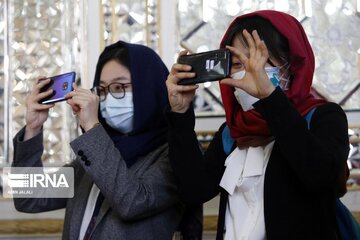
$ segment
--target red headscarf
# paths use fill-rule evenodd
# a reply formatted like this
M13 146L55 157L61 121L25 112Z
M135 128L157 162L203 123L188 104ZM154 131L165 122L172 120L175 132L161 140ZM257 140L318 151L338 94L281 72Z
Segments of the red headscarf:
M281 12L270 10L263 10L247 14L238 17L231 23L222 40L220 47L224 48L224 41L228 36L230 28L237 22L251 16L258 16L265 19L271 23L288 41L290 53L290 72L294 77L291 83L290 89L284 92L301 115L303 116L314 107L323 104L324 100L317 99L310 93L315 65L313 52L303 28L299 22L293 17L287 14ZM226 114L226 118L232 137L236 139L240 145L245 145L241 141L245 142L255 138L267 138L272 135L265 120L259 113L254 110L244 112L241 107L233 108L237 103L234 94L234 88L230 86L220 84L222 98Z

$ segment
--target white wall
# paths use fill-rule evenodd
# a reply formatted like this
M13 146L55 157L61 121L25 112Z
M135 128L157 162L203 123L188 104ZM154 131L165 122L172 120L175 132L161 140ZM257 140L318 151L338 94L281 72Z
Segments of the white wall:
M164 1L160 1L160 55L162 59L168 68L169 71L174 62L174 54L176 50L175 48L176 38L176 32L179 30L175 28L176 24L176 0L168 0Z
M96 65L99 56L102 50L100 47L101 46L100 41L101 40L100 23L103 21L100 21L100 13L100 1L86 0L88 2L82 7L83 11L81 13L82 36L84 37L82 53L82 64L81 69L82 83L82 87L89 89L93 86L92 85L95 73Z
M356 112L355 111L351 112L346 112L346 113L348 120L349 126L360 126L360 111Z

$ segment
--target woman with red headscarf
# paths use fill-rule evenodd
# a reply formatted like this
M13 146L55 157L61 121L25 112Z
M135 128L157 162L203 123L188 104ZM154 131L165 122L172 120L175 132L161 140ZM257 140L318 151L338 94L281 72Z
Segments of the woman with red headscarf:
M198 85L185 86L177 85L178 80L195 77L190 65L174 64L167 79L170 107L168 113L170 155L172 166L179 181L181 194L184 200L193 204L204 203L220 193L220 203L217 239L328 239L340 239L335 212L335 204L338 193L337 180L343 171L349 150L346 115L339 105L314 98L310 92L314 71L314 55L302 26L294 17L277 11L263 10L239 16L231 23L222 40L220 47L229 49L232 54L231 78L227 78L220 81L221 94L226 114L226 122L221 126L204 154L200 151L194 130L195 118L191 103ZM235 139L229 155L224 151L229 139ZM305 118L311 110L314 110L309 126ZM179 56L188 54L184 50Z

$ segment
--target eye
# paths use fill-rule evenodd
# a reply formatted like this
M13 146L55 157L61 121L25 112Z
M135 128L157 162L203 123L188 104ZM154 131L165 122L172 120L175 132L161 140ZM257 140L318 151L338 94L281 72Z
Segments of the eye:
M232 64L232 68L236 69L237 70L241 70L245 67L244 66L241 62L233 62Z
M111 87L111 91L114 93L118 93L124 91L122 89L122 85L120 84L112 84Z

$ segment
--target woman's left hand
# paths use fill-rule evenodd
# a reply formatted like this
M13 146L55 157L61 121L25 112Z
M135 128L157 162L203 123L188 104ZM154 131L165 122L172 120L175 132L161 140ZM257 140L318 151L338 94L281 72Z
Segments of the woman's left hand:
M252 35L244 29L243 35L247 42L249 46L249 56L247 56L238 49L234 47L230 46L226 46L236 58L238 58L244 66L246 72L244 77L240 80L236 79L228 78L221 80L220 84L225 84L242 89L251 95L255 97L260 99L269 96L275 89L268 77L265 71L265 65L268 61L269 55L267 48L264 42L260 38L256 30L252 31Z
M80 122L81 127L86 131L92 128L95 124L99 122L98 118L99 98L98 96L94 94L89 90L78 87L74 82L73 86L74 90L66 95L66 98L68 98L67 102L71 107L74 114L76 114Z

